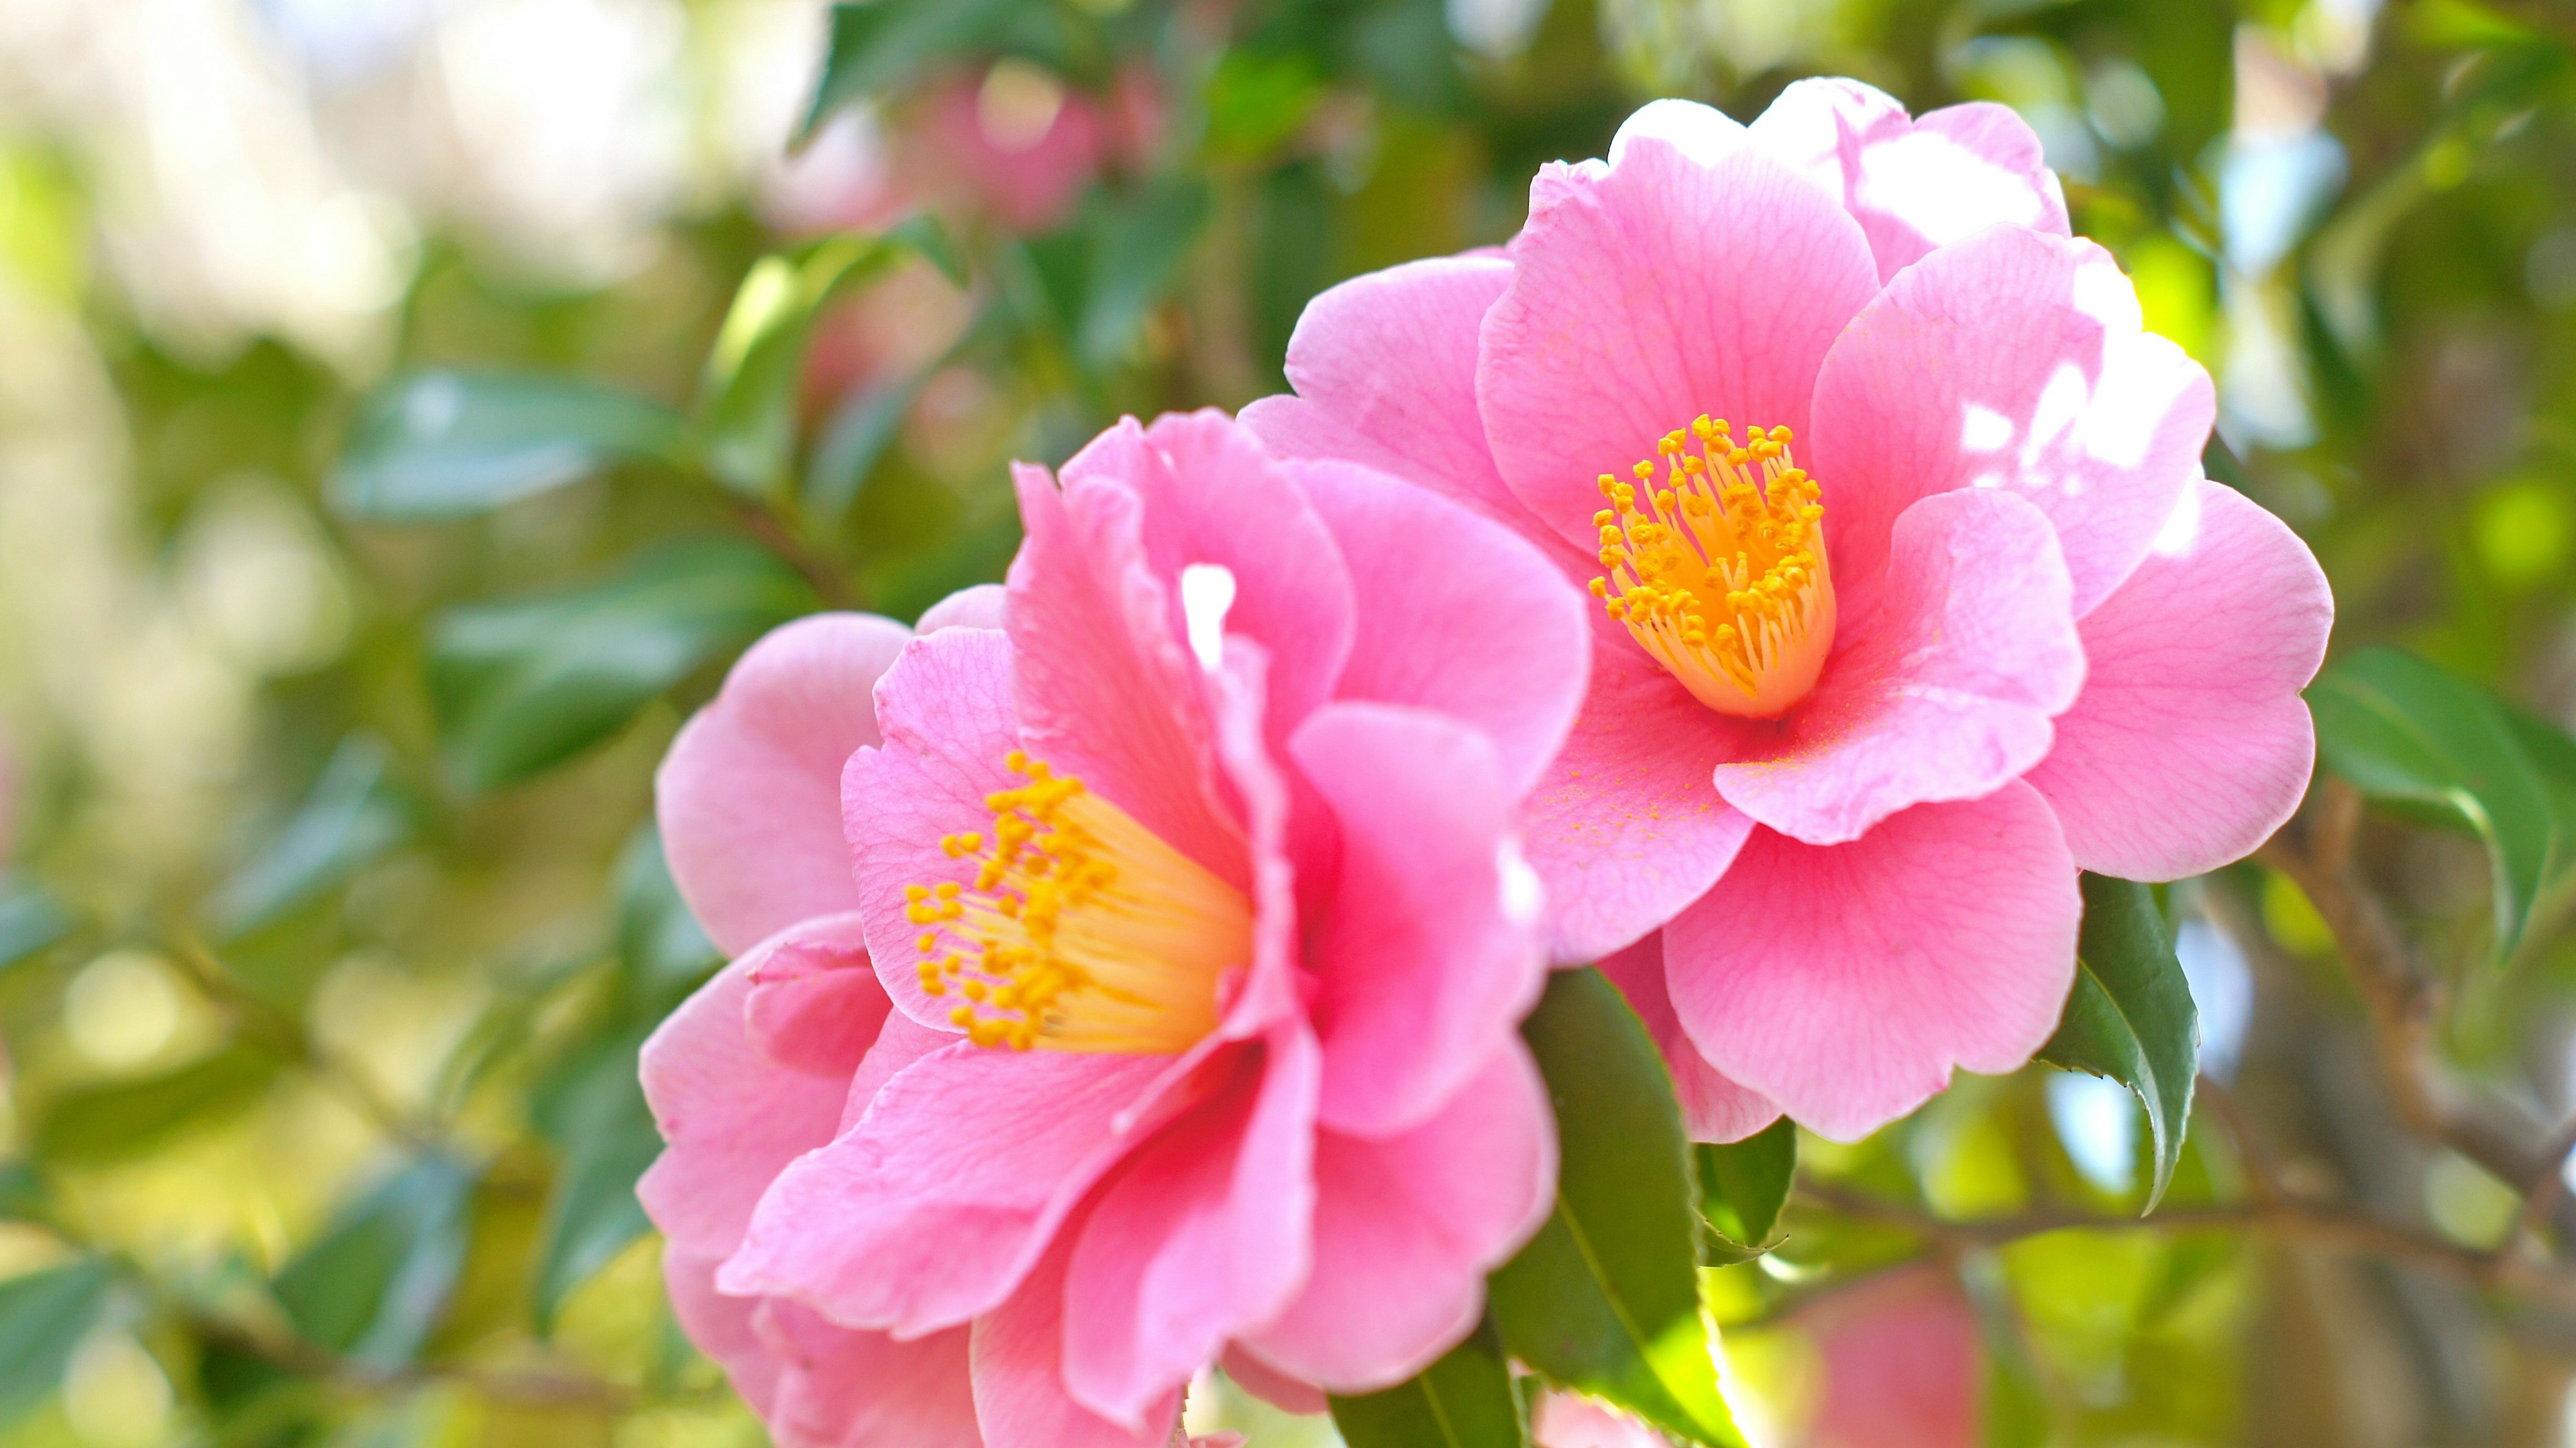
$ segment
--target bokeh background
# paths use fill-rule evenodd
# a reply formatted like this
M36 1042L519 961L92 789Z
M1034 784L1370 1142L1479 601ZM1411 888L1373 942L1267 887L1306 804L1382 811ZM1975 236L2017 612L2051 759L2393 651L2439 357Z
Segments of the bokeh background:
M632 1074L640 1037L717 962L673 895L650 825L650 772L676 727L759 630L819 606L911 615L956 585L997 577L1016 540L1003 463L1060 459L1118 413L1241 403L1273 389L1298 308L1344 275L1510 237L1538 162L1594 155L1640 99L1688 94L1748 118L1799 75L1853 74L1924 108L1975 98L2014 106L2043 137L2076 217L2135 277L2147 317L2218 377L2226 452L2210 464L2304 534L2337 586L2339 649L2398 641L2564 725L2576 711L2576 4L2516 0L873 0L839 18L856 63L813 114L831 17L813 0L7 0L0 4L0 1409L0 1445L746 1445L761 1432L670 1324L631 1183L656 1146ZM2162 1226L2137 1228L2145 1129L2119 1087L2046 1069L1972 1081L1858 1148L1809 1143L1782 1248L1706 1277L1747 1425L1765 1445L2558 1445L2576 1442L2576 1320L2487 1267L2526 1251L2557 1182L2504 1181L2394 1110L2367 1014L2309 897L2251 864L2173 891L2209 1082ZM2374 819L2369 872L2441 986L2416 1043L2456 1077L2544 1122L2576 1101L2576 948L2549 909L2511 962L2490 964L2487 859L2467 837ZM2388 1241L2225 1218L2276 1183L2389 1226ZM1192 1424L1250 1426L1258 1448L1333 1440L1208 1382Z

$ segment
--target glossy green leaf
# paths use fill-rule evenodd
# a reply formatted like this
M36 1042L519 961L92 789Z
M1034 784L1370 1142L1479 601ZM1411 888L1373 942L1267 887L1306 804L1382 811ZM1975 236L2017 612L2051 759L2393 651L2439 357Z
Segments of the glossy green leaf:
M1797 1145L1795 1126L1785 1116L1743 1141L1723 1144L1703 1143L1694 1148L1701 1216L1720 1240L1717 1254L1742 1261L1768 1250L1776 1242L1778 1225L1795 1177Z
M406 839L413 828L412 811L388 781L389 753L379 740L359 734L344 740L331 756L307 796L276 837L224 883L207 902L207 909L219 932L227 936L243 934L322 894Z
M1329 1399L1333 1422L1348 1448L1525 1448L1529 1442L1526 1414L1497 1335L1488 1323L1415 1377L1377 1393Z
M2085 907L2079 940L2077 977L2059 1028L2038 1054L2046 1063L2107 1077L2132 1089L2146 1111L2154 1163L2148 1210L2162 1197L2181 1154L2196 1080L2199 1039L2197 1012L2165 922L2148 885L2087 873L2080 878Z
M267 1053L236 1045L174 1070L140 1079L79 1088L51 1099L37 1118L34 1141L37 1158L68 1164L94 1164L120 1160L149 1149L176 1130L240 1111L258 1099L278 1074L278 1061Z
M677 413L644 399L587 381L563 377L434 371L411 376L378 394L365 407L329 488L333 505L346 516L374 521L425 521L468 516L555 489L624 461L651 460L678 465L686 454L686 423Z
M637 1077L641 1034L631 1034L582 1054L542 1089L533 1106L539 1128L557 1147L563 1159L539 1239L534 1305L539 1331L548 1332L565 1297L651 1228L634 1191L637 1182L663 1146Z
M1557 1207L1534 1240L1489 1279L1490 1312L1510 1353L1552 1381L1607 1399L1694 1442L1733 1446L1742 1442L1721 1395L1698 1295L1700 1241L1691 1150L1664 1063L1632 1010L1597 969L1557 972L1522 1030L1546 1079L1557 1118L1561 1160Z
M0 970L28 958L61 940L73 928L72 918L51 893L32 880L0 870Z
M76 1350L107 1303L114 1284L114 1271L106 1259L90 1257L0 1281L0 1427L6 1427L57 1388Z
M2337 661L2306 692L2317 726L2321 763L2374 798L2427 821L2471 832L2487 847L2492 875L2494 956L2502 961L2518 946L2539 896L2575 862L2576 820L2562 819L2507 709L2487 691L2418 658L2393 648L2368 648Z
M271 1286L298 1335L364 1365L391 1370L411 1361L443 1312L465 1260L469 1202L476 1175L467 1165L441 1152L429 1152L374 1185L345 1207L323 1234L284 1264Z
M833 6L828 52L814 99L796 140L801 146L843 105L874 99L948 57L986 48L1010 30L1023 11L1042 6L1042 0L866 0Z
M768 551L738 539L720 537L669 546L641 557L606 582L565 594L455 609L438 619L432 639L432 687L449 768L467 788L488 788L524 779L551 767L620 729L645 703L705 663L739 649L765 630L813 608L813 593L800 576Z
M745 277L711 351L700 386L698 434L701 457L710 472L729 487L756 496L776 496L786 488L796 448L798 404L815 323L825 308L846 290L909 255L926 255L954 267L957 258L934 220L924 216L884 236L849 234L826 238L798 250L761 258Z

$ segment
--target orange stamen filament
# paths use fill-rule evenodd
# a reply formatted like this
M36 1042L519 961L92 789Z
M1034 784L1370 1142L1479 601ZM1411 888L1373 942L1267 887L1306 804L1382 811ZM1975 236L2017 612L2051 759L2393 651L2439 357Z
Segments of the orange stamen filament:
M1726 714L1774 718L1809 693L1823 665L1835 630L1835 601L1821 526L1820 487L1790 459L1788 428L1754 429L1738 444L1727 422L1703 416L1658 441L1665 476L1657 486L1655 460L1637 462L1630 481L1603 473L1598 485L1611 506L1596 514L1604 574L1590 588L1638 642L1705 705Z
M950 858L978 860L974 882L907 886L907 919L925 929L918 938L920 982L928 995L960 997L949 1018L978 1045L1122 1053L1178 1053L1215 1029L1220 980L1251 959L1252 911L1244 895L1084 786L1015 750L1005 765L1027 783L989 794L990 830L949 836L940 843Z

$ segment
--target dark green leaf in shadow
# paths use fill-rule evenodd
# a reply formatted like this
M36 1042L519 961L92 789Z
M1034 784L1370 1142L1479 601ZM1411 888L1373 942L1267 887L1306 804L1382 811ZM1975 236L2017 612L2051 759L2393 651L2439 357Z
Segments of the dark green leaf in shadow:
M228 937L246 933L319 896L409 837L414 823L412 811L387 780L389 754L382 743L370 736L352 735L336 749L300 806L274 839L217 889L206 906L219 934Z
M1490 1312L1510 1353L1552 1381L1609 1400L1690 1441L1722 1445L1742 1444L1721 1394L1698 1296L1699 1230L1690 1146L1664 1063L1628 1004L1597 970L1558 971L1522 1029L1549 1087L1557 1121L1561 1161L1557 1207L1533 1241L1489 1279Z
M1780 1216L1789 1196L1795 1173L1797 1146L1795 1127L1785 1116L1743 1141L1723 1144L1703 1143L1694 1147L1701 1215L1720 1241L1712 1255L1734 1261L1748 1260L1775 1245Z
M435 371L412 375L375 396L365 407L329 487L333 506L346 516L372 521L425 521L470 516L555 489L624 461L651 460L678 466L686 455L686 426L680 415L653 402L593 383L564 377Z
M0 970L17 963L62 940L73 928L73 920L52 894L34 881L0 870Z
M892 87L914 80L938 61L987 47L1010 28L1020 11L1031 8L1032 0L867 0L833 6L828 52L815 96L794 143L802 146L844 105L879 98Z
M7 1427L58 1387L72 1357L106 1305L114 1283L114 1269L102 1258L90 1257L0 1281L0 1427Z
M919 392L922 379L915 377L857 390L842 401L824 427L807 469L803 501L809 512L819 517L835 519L845 516L894 439Z
M452 610L437 620L432 640L431 679L449 767L465 787L480 789L511 783L548 769L620 729L645 703L709 660L728 654L768 629L813 608L813 592L798 574L767 551L737 538L711 538L667 547L639 557L609 581L572 592Z
M360 1364L383 1369L399 1368L412 1360L443 1312L466 1257L469 1200L476 1176L471 1167L434 1150L384 1178L349 1203L323 1234L284 1264L271 1286L298 1335Z
M1185 178L1159 181L1128 197L1096 196L1083 221L1090 249L1075 349L1086 365L1096 369L1114 364L1133 348L1147 316L1168 294L1212 212L1206 184Z
M77 1089L51 1099L37 1118L34 1138L35 1156L49 1162L84 1165L123 1160L153 1147L176 1130L241 1110L260 1098L279 1071L277 1059L266 1053L236 1044L195 1062L155 1076Z
M2551 799L2502 703L2479 687L2403 651L2378 646L2339 659L2306 691L2317 728L2321 763L2373 798L2422 820L2471 832L2486 846L2492 872L2495 959L2506 960L2519 943L2553 867L2560 868L2569 851L2564 839L2576 823L2554 817Z
M651 1227L635 1194L635 1185L663 1144L641 1090L638 1072L640 1036L631 1034L585 1052L548 1081L533 1104L539 1129L561 1152L561 1166L541 1231L534 1299L535 1318L540 1332L549 1334L563 1300Z
M1347 1448L1527 1448L1527 1418L1497 1335L1488 1323L1476 1332L1412 1379L1377 1393L1329 1399L1332 1419Z
M2161 912L2148 885L2089 873L2080 877L2085 907L2079 940L2077 977L2059 1028L2038 1054L2047 1063L2108 1078L2129 1087L2145 1108L2155 1168L2146 1206L2150 1211L2166 1190L2182 1151L2196 1077L2199 1035L2196 1009Z

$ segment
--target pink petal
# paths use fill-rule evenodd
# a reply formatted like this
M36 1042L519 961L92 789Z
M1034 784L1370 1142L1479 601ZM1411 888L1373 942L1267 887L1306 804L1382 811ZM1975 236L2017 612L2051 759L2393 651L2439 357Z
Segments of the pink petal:
M1182 1390L1176 1387L1144 1414L1138 1427L1119 1426L1076 1402L1067 1391L1064 1360L1067 1337L1066 1271L1073 1244L1066 1240L1050 1251L1006 1304L972 1324L971 1357L976 1410L989 1448L1166 1448L1180 1417Z
M762 1300L721 1295L714 1288L717 1259L693 1256L675 1241L666 1244L663 1261L664 1286L675 1318L692 1344L723 1368L731 1385L756 1415L768 1416L782 1364L761 1340L753 1324Z
M2164 881L2206 872L2246 855L2286 821L2306 792L2315 749L2310 715L2299 694L2322 660L2333 613L2332 592L2307 547L2279 520L2225 486L2199 480L2137 571L2080 624L2091 670L2074 708L2056 721L2056 746L2028 778L2055 808L2079 866L2125 878Z
M1814 77L1792 83L1748 129L1752 141L1833 193L1861 223L1884 281L1931 251L2003 222L2063 236L2071 233L2061 187L2045 163L2039 137L2011 108L1990 102L1969 102L1909 119L1901 103L1861 81Z
M670 868L684 898L714 943L731 955L801 919L852 909L856 904L836 801L842 766L855 749L878 742L868 694L910 635L899 623L858 614L821 614L783 625L756 643L737 661L715 699L682 729L656 775L657 815Z
M1402 1135L1371 1140L1325 1131L1315 1145L1314 1266L1288 1312L1248 1341L1263 1364L1338 1392L1367 1392L1390 1386L1419 1372L1471 1331L1482 1313L1484 1275L1512 1255L1544 1222L1555 1201L1556 1137L1545 1087L1521 1042L1511 1038L1438 1113Z
M725 968L668 1017L641 1049L640 1080L667 1147L638 1183L638 1195L650 1216L672 1242L697 1257L718 1261L735 1250L763 1191L798 1155L831 1140L847 1089L848 1074L810 1073L763 1051L746 1023L755 974L781 950L809 949L860 962L859 920L851 914L808 922L770 939Z
M1823 486L1824 520L1843 626L1864 618L1877 597L1892 521L1919 497L1972 485L2015 492L2039 506L2057 527L2081 617L2134 569L2193 477L2214 416L2214 394L2207 374L2172 342L2142 330L2135 292L2109 255L2093 243L1997 226L1928 256L1896 277L1835 345L1816 383L1813 445L1800 455Z
M1891 1274L1830 1297L1796 1319L1813 1338L1822 1367L1821 1401L1809 1438L1812 1448L1970 1448L1980 1441L1983 1424L1981 1331L1973 1309L1958 1286L1939 1272L1923 1270Z
M757 1049L771 1060L800 1071L846 1081L876 1044L891 1007L865 952L859 916L830 917L841 926L836 937L826 937L821 929L828 922L809 922L769 948L752 973L744 1020Z
M1312 1415L1328 1412L1329 1402L1323 1390L1293 1377L1264 1362L1238 1342L1231 1346L1220 1360L1220 1367L1235 1384L1262 1401L1289 1413Z
M792 1303L769 1300L758 1318L763 1337L782 1362L777 1390L763 1418L778 1448L982 1448L969 1373L969 1332L961 1326L905 1343L884 1334L843 1329Z
M1672 1006L1666 981L1663 936L1660 931L1598 961L1600 970L1623 993L1667 1062L1689 1135L1696 1141L1731 1142L1749 1137L1780 1117L1780 1107L1760 1094L1728 1078L1709 1065L1690 1040Z
M2051 717L2072 706L2084 678L2085 656L2068 603L2069 581L2047 518L2019 497L1996 491L1965 490L1924 498L1895 524L1886 600L1848 651L1831 661L1814 694L1776 726L1758 733L1742 757L1713 771L1716 787L1728 803L1772 829L1819 846L1854 840L1886 817L1919 802L1977 798L2018 777L2046 755L2052 738Z
M1101 1194L1072 1251L1065 1284L1064 1381L1073 1399L1123 1425L1142 1428L1198 1368L1214 1361L1229 1338L1278 1316L1307 1274L1315 1190L1312 1164L1318 1052L1301 1024L1274 1031L1262 1048L1227 1052L1235 1066L1207 1097L1135 1154Z
M1512 285L1485 317L1477 387L1481 414L1503 478L1538 516L1588 553L1598 545L1592 517L1603 504L1594 479L1654 455L1658 439L1704 412L1744 425L1787 425L1804 435L1816 373L1835 337L1877 290L1876 269L1858 225L1829 198L1757 148L1738 146L1704 165L1663 135L1638 135L1604 168L1549 168L1534 185L1529 223L1512 245Z
M1078 492L1060 492L1044 470L1020 464L1014 470L1027 538L1010 571L1009 625L1013 654L1013 697L1029 751L1085 782L1175 848L1237 885L1246 882L1238 837L1211 802L1216 770L1210 728L1192 663L1172 622L1179 600L1146 559L1144 504L1133 488L1099 478Z
M1290 468L1328 525L1350 567L1359 614L1374 624L1360 630L1337 687L1338 698L1418 705L1442 711L1484 732L1498 750L1502 787L1514 798L1528 793L1561 745L1587 685L1590 603L1542 553L1511 531L1379 474L1342 463L1309 463Z
M889 1080L855 1128L791 1165L762 1198L741 1248L719 1274L724 1291L791 1296L846 1326L915 1335L960 1323L999 1304L1019 1282L1083 1192L1141 1139L1148 1124L1133 1119L1169 1063L1163 1058L987 1049L960 1042L911 1065Z
M1625 120L1614 135L1608 155L1608 165L1614 169L1623 163L1632 147L1645 140L1661 141L1701 167L1711 166L1748 142L1748 128L1722 112L1702 103L1667 97L1646 103Z
M1495 518L1526 516L1495 468L1477 407L1475 385L1480 323L1511 277L1511 263L1498 257L1458 256L1411 262L1344 281L1310 300L1300 317L1287 349L1285 373L1296 395L1264 398L1243 409L1242 421L1272 446L1293 456L1343 458L1405 478Z
M925 1025L948 1031L951 1004L931 999L920 989L918 927L904 917L906 885L972 881L974 863L946 855L938 841L955 832L989 830L993 818L985 796L1015 783L1004 767L1005 757L1020 744L1011 695L1013 653L1006 635L990 630L953 627L915 639L887 672L877 691L876 709L886 744L851 755L841 785L848 855L859 906L873 942L879 979L899 1010Z
M1005 626L1007 591L1002 584L975 584L951 594L934 604L921 615L916 625L916 633L927 634L946 627L967 627L1000 629Z
M1524 853L1546 889L1553 961L1584 964L1634 942L1702 895L1727 868L1752 828L1751 819L1724 803L1711 783L1713 768L1741 753L1747 725L1705 708L1605 616L1595 624L1592 678L1568 742L1523 808Z
M951 1027L924 1026L899 1009L888 1012L878 1038L851 1077L836 1136L846 1133L863 1118L878 1094L891 1079L916 1061L957 1044L960 1032Z
M1665 1448L1670 1441L1641 1421L1597 1401L1574 1393L1550 1389L1542 1391L1533 1417L1532 1436L1533 1448Z
M1291 739L1292 754L1340 821L1341 850L1330 912L1309 939L1307 957L1319 980L1311 1008L1324 1053L1320 1119L1336 1130L1376 1137L1404 1131L1433 1114L1509 1040L1544 984L1536 901L1508 897L1510 798L1498 782L1494 752L1483 736L1441 715L1389 705L1340 703L1315 712Z
M1817 848L1765 830L1756 834L1721 884L1668 928L1665 944L1672 1002L1693 1043L1715 1069L1769 1097L1801 1125L1833 1140L1854 1141L1944 1089L1954 1066L1993 1074L2018 1068L2053 1031L2072 982L2079 904L2075 869L2053 815L2032 788L2016 781L1980 801L1918 806L1890 817L1855 843Z
M1266 689L1268 656L1259 643L1230 634L1221 640L1221 657L1204 681L1215 727L1219 761L1243 819L1253 915L1252 961L1224 1007L1216 1037L1229 1042L1252 1040L1292 1016L1304 1015L1300 888L1319 888L1326 873L1315 868L1302 880L1291 852L1303 847L1309 855L1320 855L1331 839L1312 808L1302 838L1291 839L1292 791L1301 787L1280 765L1264 738L1269 718Z
M1214 409L1164 416L1143 429L1127 418L1088 445L1062 468L1067 509L1079 515L1093 487L1132 490L1143 506L1140 536L1146 565L1170 599L1165 638L1176 643L1188 636L1177 587L1182 570L1193 563L1223 566L1238 586L1223 629L1258 642L1269 656L1268 692L1276 742L1293 722L1329 696L1350 652L1356 624L1351 579L1330 531L1260 437Z

